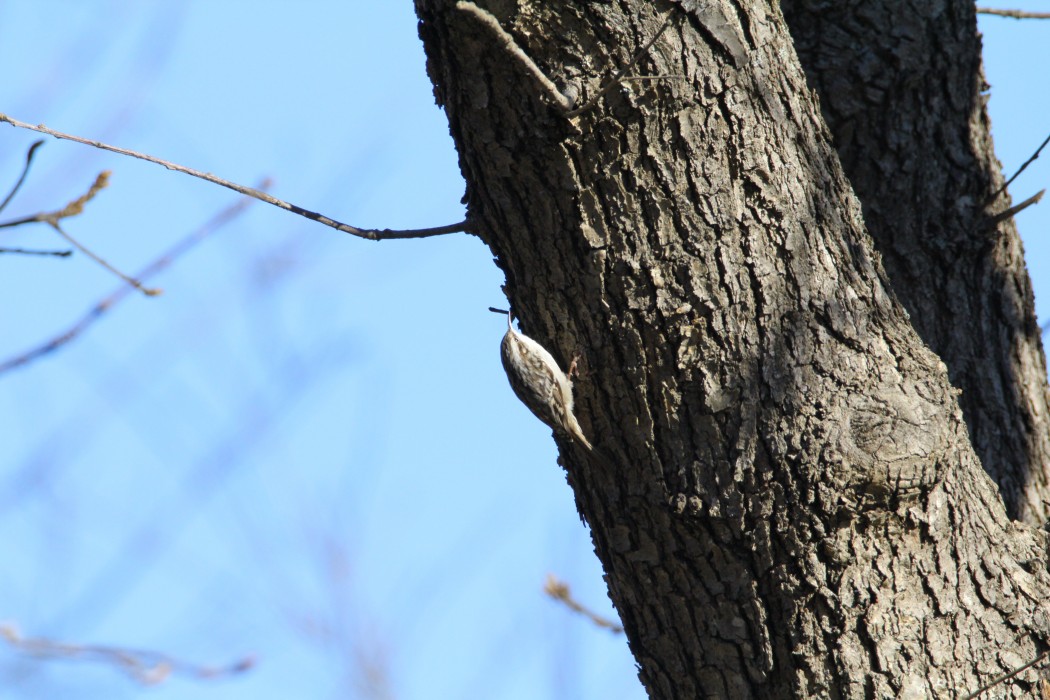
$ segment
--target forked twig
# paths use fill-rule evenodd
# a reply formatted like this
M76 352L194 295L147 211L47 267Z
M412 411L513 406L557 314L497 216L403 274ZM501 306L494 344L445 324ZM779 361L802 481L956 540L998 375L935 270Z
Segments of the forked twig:
M59 222L63 219L78 215L83 212L84 206L90 201L103 189L108 186L110 171L102 171L85 194L70 202L66 206L59 210L51 212L42 212L18 219L0 223L0 228L7 228L35 222L47 223L63 238L97 263L149 297L161 294L160 290L147 288L142 285L138 280L128 276L119 270L72 237L62 228Z
M348 234L371 240L408 239L429 237L453 233L470 231L469 222L465 221L449 225L429 228L405 230L377 229L363 229L339 222L323 215L284 201L259 190L234 183L214 175L173 163L142 153L56 131L43 125L32 125L12 118L0 112L0 122L6 122L15 127L27 129L52 136L59 139L64 139L153 163L174 171L189 175L227 188L239 193L259 200Z
M0 374L25 365L60 348L75 339L129 294L131 288L125 285L119 285L113 292L93 306L84 316L65 331L36 347L0 362ZM218 213L203 225L177 242L173 246L138 273L137 280L148 280L168 267L176 260L212 234L238 216L256 200L244 196ZM269 186L269 180L260 183L260 190Z

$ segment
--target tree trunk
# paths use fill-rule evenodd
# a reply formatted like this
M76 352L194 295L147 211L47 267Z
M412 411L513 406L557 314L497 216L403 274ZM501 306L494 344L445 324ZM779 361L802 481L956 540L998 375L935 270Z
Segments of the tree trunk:
M1009 520L995 485L980 466L951 376L962 386L972 431L986 451L1006 439L1011 449L993 468L1018 513L1041 517L1047 413L1041 351L1019 245L1009 223L987 233L985 199L998 183L980 95L973 6L913 3L907 23L885 10L887 38L869 37L871 45L959 61L958 74L939 75L939 95L920 98L927 63L893 64L902 74L883 79L879 62L855 68L851 33L832 41L838 16L791 9L815 85L831 84L848 63L860 107L847 109L829 96L825 110L851 174L867 185L850 185L777 3L491 0L485 5L516 45L559 85L588 99L613 67L623 66L670 18L668 27L634 70L666 79L622 82L578 118L568 118L494 27L450 0L415 0L430 73L459 151L472 229L491 247L507 277L506 290L525 332L549 348L563 365L578 351L585 373L576 383L578 418L611 465L589 460L578 445L561 442L562 457L649 693L658 698L954 697L1022 664L1043 649L1049 626L1045 533ZM967 328L966 312L978 315L967 323L997 337L983 345L953 336ZM861 197L892 275L887 278L854 189ZM927 279L910 265L914 248L924 252L923 266L945 266ZM1030 691L1031 678L1001 686L1009 697ZM934 106L936 123L912 123Z
M998 484L1010 515L1040 526L1047 521L1050 496L1050 414L1046 383L1046 365L1021 243L1012 219L991 226L989 217L1010 207L1009 195L994 196L1004 184L990 136L973 3L894 0L826 3L818 11L811 2L782 1L802 64L817 91L847 175L862 204L864 216L897 295L908 310L917 332L947 365L952 383L963 391L959 399L975 449L987 471Z

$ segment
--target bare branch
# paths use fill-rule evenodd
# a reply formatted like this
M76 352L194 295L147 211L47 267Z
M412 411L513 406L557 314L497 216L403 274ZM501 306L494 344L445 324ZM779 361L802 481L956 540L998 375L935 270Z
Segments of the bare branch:
M609 630L618 635L625 631L622 626L595 613L573 599L569 585L561 581L552 574L548 574L544 586L544 592L550 597L563 603L572 610L588 618L596 625Z
M4 209L13 198L20 188L24 181L29 171L36 151L44 142L43 140L38 140L31 145L26 154L26 161L22 172L12 189L0 205L0 212Z
M18 248L0 248L0 254L16 254L41 256L64 257L68 257L72 255L72 250L59 251L37 250Z
M1023 163L1020 167L989 199L987 203L992 203L1028 166L1038 158L1043 149L1050 141L1050 135L1049 135L1035 151L1030 158Z
M1031 12L1009 9L998 9L977 7L975 11L979 14L983 14L1020 19L1030 18L1037 19L1050 19L1050 13L1044 12Z
M29 350L0 362L0 374L25 365L60 348L76 338L130 293L131 287L122 284L109 295L94 305L83 317L64 332ZM251 198L245 197L221 211L200 227L179 241L158 258L140 271L136 277L139 280L147 280L167 268L176 260L212 234L238 216L255 201ZM269 180L260 183L260 190L269 187Z
M399 230L383 229L363 229L339 222L325 216L279 199L259 190L234 183L210 174L173 163L142 153L56 131L42 125L33 125L14 119L0 112L0 122L6 122L15 127L27 129L52 136L139 159L225 187L239 193L259 200L348 234L371 240L407 239L422 238L461 232L470 232L469 222L465 221L443 226L420 229Z
M254 658L249 656L224 666L206 666L189 663L158 652L97 645L81 645L54 641L44 638L24 638L12 623L0 624L0 637L13 648L37 657L94 661L111 664L124 672L142 684L151 685L162 682L175 673L203 680L236 675L250 670L255 664Z

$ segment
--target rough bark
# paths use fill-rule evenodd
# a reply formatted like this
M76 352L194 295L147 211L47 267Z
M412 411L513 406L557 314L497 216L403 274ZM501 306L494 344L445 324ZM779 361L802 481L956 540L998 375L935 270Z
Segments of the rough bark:
M459 152L473 228L491 248L507 277L506 291L527 332L563 361L580 351L587 373L577 384L577 412L587 434L617 464L603 469L568 442L561 444L563 461L649 693L656 698L954 697L1038 654L1048 633L1046 543L1043 532L1012 522L972 447L947 368L918 335L885 274L776 2L718 3L492 1L487 7L547 74L587 96L610 66L624 65L672 12L672 25L641 64L645 73L682 75L686 78L622 84L577 120L566 119L488 28L447 0L416 0L429 71ZM1008 695L1030 690L1022 679L1006 687ZM983 168L973 158L955 168Z
M1036 525L1047 522L1050 493L1050 411L1046 387L1046 364L1020 239L1012 219L992 226L989 218L1011 206L1007 193L995 198L1004 181L993 151L973 3L933 0L835 1L788 0L782 3L802 65L818 95L847 175L863 207L865 219L896 292L921 336L946 364L953 384L962 390L960 401L974 447L985 469L999 485L1009 514Z

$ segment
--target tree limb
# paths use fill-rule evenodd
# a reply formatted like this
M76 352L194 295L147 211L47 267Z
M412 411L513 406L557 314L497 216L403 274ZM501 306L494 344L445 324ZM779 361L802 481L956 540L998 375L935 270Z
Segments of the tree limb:
M153 163L174 171L189 175L227 188L239 193L259 200L348 234L374 241L382 240L422 238L460 232L470 232L469 222L465 221L443 226L418 229L399 230L385 229L363 229L339 222L323 215L284 201L259 190L241 185L218 177L214 175L166 161L143 153L118 147L53 130L43 125L32 125L12 118L0 112L0 122L6 122L15 127L27 129L52 136L59 139L64 139Z

